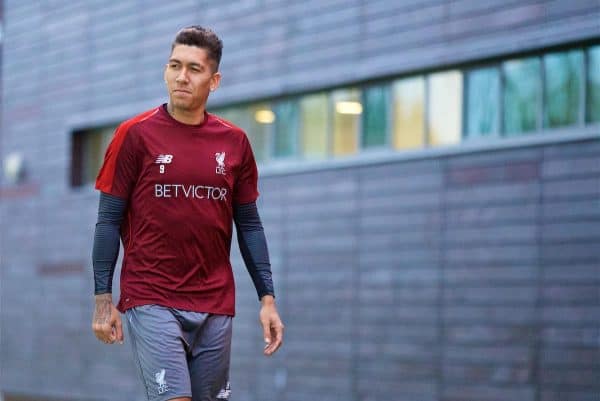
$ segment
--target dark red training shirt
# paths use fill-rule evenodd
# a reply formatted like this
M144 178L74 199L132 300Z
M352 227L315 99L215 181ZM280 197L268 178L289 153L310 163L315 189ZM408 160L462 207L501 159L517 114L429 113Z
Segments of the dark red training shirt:
M233 275L229 257L232 232L232 205L254 202L258 196L256 163L247 137L241 129L207 112L203 123L196 126L187 125L174 120L163 105L126 121L119 126L106 152L104 162L96 181L96 188L101 191L128 200L126 214L121 229L121 237L125 248L121 276L121 297L117 307L122 312L131 307L147 304L156 304L191 311L231 315L235 314L235 292Z

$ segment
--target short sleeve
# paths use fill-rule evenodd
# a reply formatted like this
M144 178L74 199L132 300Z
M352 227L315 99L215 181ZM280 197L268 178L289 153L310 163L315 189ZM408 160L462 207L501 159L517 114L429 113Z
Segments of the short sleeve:
M256 201L259 195L258 188L258 171L252 149L246 136L244 134L242 145L242 158L239 173L235 184L233 202L235 204L244 204Z
M106 151L103 164L97 177L95 187L102 192L124 199L128 199L133 190L139 176L141 163L139 154L140 150L136 142L135 137L129 124L123 124L117 128L113 138Z

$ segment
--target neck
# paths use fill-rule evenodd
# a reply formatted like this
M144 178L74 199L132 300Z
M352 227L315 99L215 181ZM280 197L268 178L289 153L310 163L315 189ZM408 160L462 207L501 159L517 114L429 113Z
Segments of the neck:
M167 110L170 115L176 120L182 123L189 125L197 125L201 124L204 120L204 107L193 111L182 110L173 107L170 101L167 105Z

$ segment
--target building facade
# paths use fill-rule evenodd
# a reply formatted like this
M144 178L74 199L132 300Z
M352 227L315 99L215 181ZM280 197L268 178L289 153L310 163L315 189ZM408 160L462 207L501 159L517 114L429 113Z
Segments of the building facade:
M224 41L221 88L211 96L208 108L246 129L259 162L261 193L259 206L268 237L279 307L286 326L286 344L274 358L263 358L256 295L234 244L232 252L238 292L232 367L232 401L487 401L596 401L600 393L600 7L599 1L343 0L294 2L279 0L199 1L8 1L2 3L2 128L0 140L3 174L0 186L0 397L7 401L120 401L143 400L128 344L108 347L95 340L91 330L93 282L90 258L98 195L91 183L116 123L167 101L162 74L175 31L194 23L212 27Z

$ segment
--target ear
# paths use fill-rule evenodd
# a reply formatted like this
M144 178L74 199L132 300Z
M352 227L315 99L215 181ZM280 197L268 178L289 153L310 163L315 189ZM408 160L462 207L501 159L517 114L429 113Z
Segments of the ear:
M210 90L213 91L214 91L219 87L221 79L221 75L218 71L212 75L210 85Z

